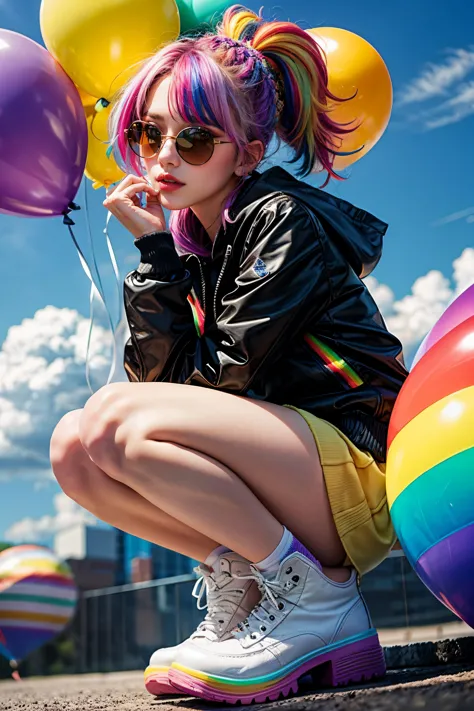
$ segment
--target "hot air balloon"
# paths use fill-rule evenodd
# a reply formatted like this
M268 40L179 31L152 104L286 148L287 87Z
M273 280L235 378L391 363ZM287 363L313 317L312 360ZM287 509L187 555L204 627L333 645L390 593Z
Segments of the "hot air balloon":
M29 654L62 632L75 613L78 591L69 567L58 559L52 551L44 547L33 545L23 545L10 548L0 553L0 653L7 657L13 668Z

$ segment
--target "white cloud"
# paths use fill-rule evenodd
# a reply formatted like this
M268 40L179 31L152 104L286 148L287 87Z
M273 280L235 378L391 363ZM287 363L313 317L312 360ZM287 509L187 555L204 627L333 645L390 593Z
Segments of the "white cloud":
M401 341L408 361L426 334L441 316L452 300L474 282L474 248L466 248L462 253L453 263L453 272L450 280L439 271L433 270L418 278L414 283L410 293L397 301L393 292L388 286L380 283L372 276L367 277L365 282L378 305L385 319L388 329L394 333Z
M474 113L474 81L459 88L456 96L437 107L431 112L431 118L427 117L425 121L425 127L429 130L443 127L458 122Z
M63 493L59 493L54 497L53 502L55 511L54 515L45 515L39 518L25 518L13 524L4 534L4 539L11 543L17 544L24 543L50 543L53 536L58 532L79 523L85 523L91 525L97 525L98 521L95 517L72 500Z
M474 206L470 207L450 214L440 219L433 223L433 226L440 226L454 222L465 218L468 223L474 221Z
M398 92L398 105L404 105L422 102L435 97L445 95L452 86L463 80L474 67L474 47L468 50L462 49L451 50L445 62L438 64L429 63L422 71L420 75Z
M425 110L407 115L407 120L419 123L428 131L461 121L474 113L474 81L463 83L464 79L474 70L474 46L467 49L459 48L446 51L447 56L445 61L438 64L430 63L422 70L421 74L397 92L395 106L401 108L441 99L441 103L435 103Z
M462 292L474 282L474 248L466 248L463 252L453 263L453 279L456 286L455 291L455 296Z
M51 475L49 463L49 441L55 425L66 412L83 406L90 395L85 376L87 343L90 321L74 310L47 306L19 324L10 328L0 351L0 480L17 475L41 480ZM100 325L94 325L89 352L91 379L95 388L105 383L112 358L111 334ZM115 379L125 379L119 352L118 357L119 368Z

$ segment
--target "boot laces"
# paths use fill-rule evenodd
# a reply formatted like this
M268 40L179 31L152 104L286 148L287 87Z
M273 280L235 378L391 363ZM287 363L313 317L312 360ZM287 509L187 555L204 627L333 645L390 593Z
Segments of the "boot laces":
M243 579L251 579L256 581L258 587L262 594L262 599L253 609L245 620L237 625L237 627L231 632L235 637L239 638L253 632L257 626L261 627L279 617L282 612L282 601L290 603L286 596L297 584L291 578L284 582L276 578L272 579L268 578L259 570L255 566L251 565L251 575L245 576L237 576Z
M192 594L197 600L197 608L201 610L208 609L207 613L204 619L198 626L192 636L205 636L211 639L218 638L223 629L238 608L244 594L244 589L229 586L229 578L243 577L234 575L228 572L216 573L206 566L200 565L193 570L200 576L194 586Z

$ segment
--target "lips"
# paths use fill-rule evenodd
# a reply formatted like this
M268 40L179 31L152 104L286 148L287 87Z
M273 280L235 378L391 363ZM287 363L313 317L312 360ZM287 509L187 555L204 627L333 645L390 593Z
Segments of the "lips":
M168 175L164 174L166 175L162 175L157 178L157 182L172 185L183 185L183 183L172 176Z

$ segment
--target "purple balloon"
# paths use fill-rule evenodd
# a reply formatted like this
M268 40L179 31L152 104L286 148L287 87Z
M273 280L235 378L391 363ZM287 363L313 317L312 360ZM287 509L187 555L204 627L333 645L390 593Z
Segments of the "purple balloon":
M462 528L443 539L423 554L415 565L415 569L422 581L438 599L469 625L474 628L474 523Z
M16 32L0 29L0 211L7 214L34 217L62 215L76 195L83 175L87 153L87 125L79 94L74 84L59 64L46 49L29 38Z
M443 314L430 331L420 346L415 356L411 368L415 366L432 346L436 343L445 335L468 318L474 315L474 285L471 285L454 300L447 308Z

